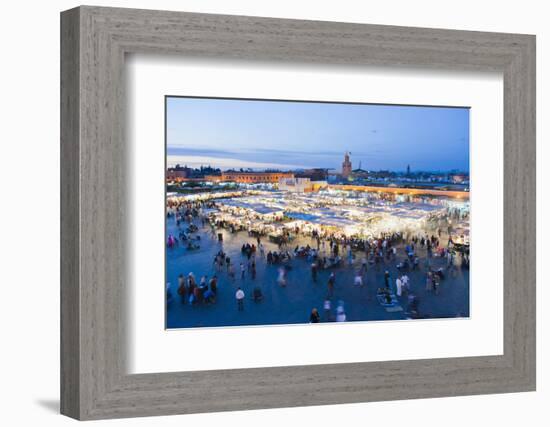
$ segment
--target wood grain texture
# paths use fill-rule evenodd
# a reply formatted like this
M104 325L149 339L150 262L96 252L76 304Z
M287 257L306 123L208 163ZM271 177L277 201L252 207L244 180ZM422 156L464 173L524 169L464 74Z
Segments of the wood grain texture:
M79 291L79 184L79 101L80 91L78 75L80 66L79 59L79 13L77 9L66 12L61 22L61 79L62 97L60 116L62 125L60 131L61 141L60 162L62 166L61 181L61 240L60 244L61 252L61 305L61 376L60 380L61 390L61 412L73 417L78 417L80 413L80 384L79 380L80 366L79 326L80 322L79 302L80 298Z
M62 224L62 413L77 419L94 419L297 406L535 390L535 36L446 30L125 9L82 7L62 13L62 92L61 96ZM292 62L296 65L313 63L349 67L372 65L447 69L501 71L504 75L504 213L504 355L497 356L246 369L129 375L126 370L126 344L125 303L127 272L125 238L126 192L129 167L126 163L124 55L128 53L172 54L192 57Z

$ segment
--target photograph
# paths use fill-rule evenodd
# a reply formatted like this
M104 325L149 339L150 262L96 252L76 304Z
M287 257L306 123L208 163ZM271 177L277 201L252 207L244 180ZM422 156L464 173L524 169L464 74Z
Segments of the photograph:
M165 283L152 285L165 287L165 329L322 324L347 322L412 321L423 319L468 319L470 315L470 107L464 106L408 105L299 100L228 98L165 95L165 107Z

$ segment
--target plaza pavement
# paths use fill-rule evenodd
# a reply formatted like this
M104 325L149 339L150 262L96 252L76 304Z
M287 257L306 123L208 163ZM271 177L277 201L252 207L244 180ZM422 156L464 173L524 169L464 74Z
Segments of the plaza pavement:
M342 267L319 271L316 284L312 280L309 262L304 258L294 258L291 263L292 268L288 273L288 286L280 287L277 283L279 265L268 265L257 250L256 258L257 274L254 280L247 274L243 281L240 276L240 262L247 263L247 257L241 254L241 246L247 242L256 244L256 239L243 232L233 234L221 229L215 231L223 234L223 242L219 243L208 227L193 234L201 236L200 249L189 251L184 244L166 251L166 279L170 284L173 299L167 306L167 328L175 328L291 324L308 323L312 308L317 308L324 322L323 303L327 294L327 283L330 272L335 271L336 281L332 303L332 316L339 300L343 301L348 321L406 320L407 296L401 297L400 303L405 311L388 313L376 300L376 289L384 285L384 273L386 269L391 273L390 282L394 290L398 272L395 261L389 261L377 268L369 265L364 288L353 286L354 273L360 267L363 251L356 254L353 266L349 266L343 253L344 262ZM448 274L441 283L438 295L425 290L425 267L426 251L418 246L416 252L420 258L420 271L409 271L411 292L420 299L419 312L422 318L469 317L469 277L467 269L459 269L455 275ZM179 273L186 275L192 271L198 283L202 275L208 275L208 280L216 273L218 277L218 292L215 304L183 304L177 291ZM215 255L221 248L235 265L235 280L230 279L225 268L220 272L215 270L213 262ZM235 296L238 285L242 288L246 295L243 311L238 311ZM263 301L256 303L251 299L254 286L260 286L263 293ZM167 234L179 235L174 219L170 218L167 224ZM276 245L270 242L267 237L262 237L266 255L269 250L278 250ZM435 257L431 259L432 268L444 267L447 260ZM299 243L316 247L316 243L311 239L302 237ZM405 258L404 247L398 246L397 261ZM291 253L297 242L293 241L289 246Z

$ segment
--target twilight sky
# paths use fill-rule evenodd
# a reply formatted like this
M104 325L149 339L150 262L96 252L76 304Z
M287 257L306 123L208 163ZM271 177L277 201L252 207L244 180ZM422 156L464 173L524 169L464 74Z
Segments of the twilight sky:
M288 169L320 167L340 170L345 151L350 151L353 168L361 167L367 170L385 169L403 171L409 163L412 171L445 171L453 169L469 172L469 108L458 108L301 102L209 99L168 97L167 102L167 144L168 166L179 164L194 167L210 165L224 169L239 168L263 169L267 168Z

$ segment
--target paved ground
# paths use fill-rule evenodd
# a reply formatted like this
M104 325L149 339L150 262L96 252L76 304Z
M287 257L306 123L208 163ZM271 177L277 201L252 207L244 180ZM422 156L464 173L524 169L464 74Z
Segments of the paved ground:
M383 274L386 269L391 273L390 283L393 287L398 273L395 262L389 262L378 269L369 267L366 277L366 285L363 289L353 286L354 273L359 268L363 253L358 254L352 267L348 265L332 270L319 271L317 283L311 279L310 263L303 258L294 258L291 263L292 267L288 275L288 286L280 287L277 283L277 266L269 265L257 254L257 275L253 281L248 275L243 281L240 277L239 264L242 260L246 267L246 256L241 256L241 247L244 242L257 243L244 232L232 234L224 230L219 230L224 236L222 245L212 236L209 230L201 229L198 233L201 237L200 250L189 251L182 246L167 250L167 278L174 298L167 306L167 328L257 325L307 323L312 308L316 307L324 320L323 305L327 292L327 282L330 271L336 271L336 282L332 304L333 316L338 300L344 302L347 321L392 320L406 319L406 311L389 313L376 301L376 289L384 284ZM420 271L409 271L411 290L420 300L419 312L423 318L469 317L469 281L468 270L458 270L455 275L448 274L441 284L438 296L425 290L425 273L424 262L426 255L424 250L417 248L417 253L421 259ZM192 271L198 281L202 275L218 275L218 294L215 304L190 305L182 302L176 291L179 273L186 275ZM215 255L220 249L227 253L235 264L236 278L233 282L225 272L216 272L213 263ZM246 294L244 311L238 312L234 294L239 285ZM259 284L264 296L263 301L256 303L251 300L252 289ZM174 219L168 219L167 233L178 234ZM431 259L434 267L445 266L445 260L436 257ZM276 246L262 238L266 251L277 250ZM403 248L398 248L398 261L406 256ZM401 306L406 309L406 297L401 297Z

